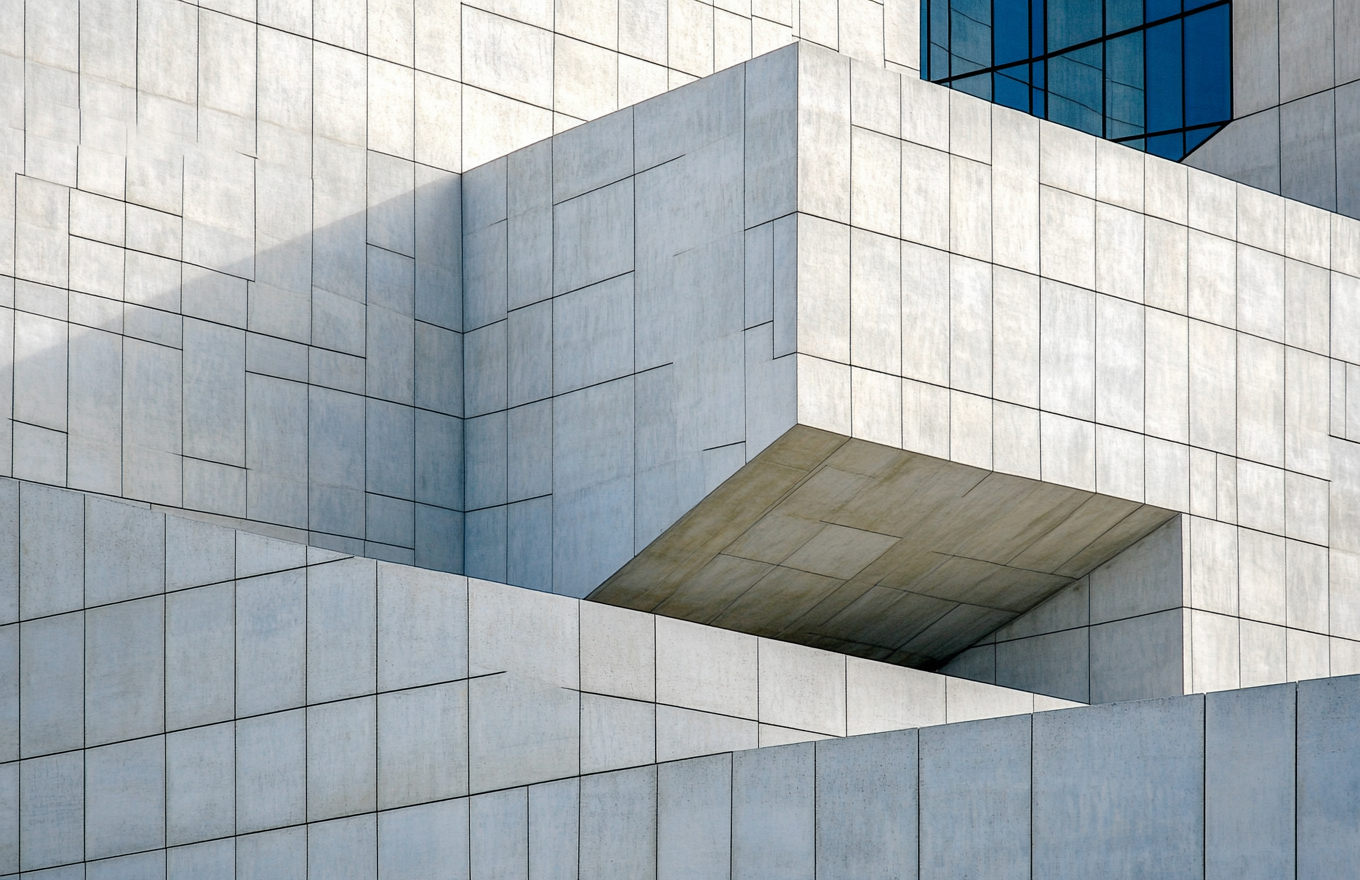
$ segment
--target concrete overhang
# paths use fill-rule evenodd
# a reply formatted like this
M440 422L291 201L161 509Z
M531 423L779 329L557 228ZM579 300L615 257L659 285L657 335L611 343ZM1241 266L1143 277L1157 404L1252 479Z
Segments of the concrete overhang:
M749 462L590 595L593 600L917 667L933 668L1110 559L1175 515L1172 510L991 471L797 425Z
M1233 329L1186 316L1186 228L1164 217L1186 215L1187 169L934 85L799 43L523 149L463 176L468 574L911 665L935 667L1190 508L1191 449L1233 458L1238 438L1238 341ZM1326 410L1297 424L1300 449L1326 449ZM1325 359L1300 360L1301 382L1327 382ZM1097 165L1109 192L1096 199Z

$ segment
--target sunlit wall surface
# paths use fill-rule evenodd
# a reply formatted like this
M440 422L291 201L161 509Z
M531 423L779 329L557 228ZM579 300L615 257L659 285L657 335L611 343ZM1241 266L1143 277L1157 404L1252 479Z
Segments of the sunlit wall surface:
M1232 119L1231 3L1221 0L1065 0L922 0L922 78L1173 160L1182 159Z

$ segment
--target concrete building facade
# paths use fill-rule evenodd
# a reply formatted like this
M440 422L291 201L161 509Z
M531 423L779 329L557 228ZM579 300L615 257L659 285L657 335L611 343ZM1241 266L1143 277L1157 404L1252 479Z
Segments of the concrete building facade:
M5 474L244 521L282 537L448 570L462 569L462 515L462 277L459 173L517 148L804 36L903 69L915 69L916 4L858 0L841 17L836 3L723 9L694 0L567 6L377 2L310 3L58 2L5 1L3 16L5 168L16 184L4 187L0 270L25 316L15 353L18 393L6 403Z
M0 153L14 186L0 187L0 876L60 878L407 878L1337 876L1356 860L1360 609L1360 208L1348 202L1347 54L1360 6L1299 2L1208 4L1232 22L1231 120L1178 163L1106 126L1103 139L1048 110L921 79L921 34L935 0L431 2L427 0L0 0Z

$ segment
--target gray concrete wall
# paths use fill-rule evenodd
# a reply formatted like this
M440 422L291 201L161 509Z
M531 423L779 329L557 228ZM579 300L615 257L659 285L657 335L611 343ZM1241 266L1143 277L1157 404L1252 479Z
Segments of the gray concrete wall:
M310 671L306 688L327 689L330 702L148 736L155 715L132 711L144 691L123 687L124 712L85 715L87 736L141 734L141 738L1 764L5 870L67 864L32 876L168 878L452 878L907 877L1085 878L1089 877L1326 878L1347 875L1357 856L1360 677L1009 716L749 750L710 740L707 755L669 760L658 751L617 769L579 767L553 780L499 777L493 790L467 792L478 767L431 722L440 712L477 711L477 700L421 703L449 685L420 686L412 671L438 674L432 664L404 664L403 644L382 648L387 603L378 603L378 686L407 685L375 698L343 696L344 663ZM108 613L135 616L136 600L84 620L85 655L98 661L84 683L87 705L108 695L110 660L130 657L138 643L106 641ZM206 612L215 600L202 588L167 594L164 602L194 601ZM306 567L308 608L324 594L311 581L334 561ZM308 664L328 647L325 636L306 647ZM398 590L389 594L431 600L430 592ZM193 707L181 699L165 703L167 713ZM78 667L61 687L80 688ZM461 681L469 690L496 677ZM549 645L552 633L538 629L538 644ZM391 775L405 758L412 773ZM166 682L186 668L169 664ZM223 687L202 676L212 695ZM444 576L412 573L430 583Z
M595 591L590 599L917 668L934 669L997 628L1020 616L1175 516L1172 512L1080 490L985 470L800 426L783 435Z
M1312 669L1351 670L1360 662L1360 561L1351 403L1360 297L1360 225L1068 131L884 69L905 45L903 4L801 16L787 26L867 61L812 46L744 65L482 166L475 163L575 122L577 39L474 7L448 9L279 4L222 12L168 0L145 5L6 4L6 151L15 180L13 264L0 264L0 339L11 338L10 469L15 476L207 513L298 541L584 595L792 423L1191 515L1190 637L1207 648L1195 688L1235 687L1248 665L1278 672L1279 645ZM692 62L684 47L717 33L687 7L667 12L667 61L705 74L719 62ZM554 20L608 42L609 25L564 9ZM604 114L623 101L621 71L591 107Z
M915 0L759 0L754 4L669 0L444 3L431 0L217 0L2 0L0 9L0 257L0 474L216 515L278 537L436 569L461 570L463 564L462 325L459 171L803 37L901 71L918 65Z
M1025 683L1026 689L1096 703L1152 698L1206 689L1195 687L1195 644L1190 634L1186 569L1190 557L1186 545L1186 519L1178 517L1089 574L1076 581L1028 613L1012 621L954 659L941 671L985 682ZM1315 669L1296 669L1292 679L1316 677ZM1288 664L1281 662L1280 674L1290 678Z
M1237 0L1232 4L1234 121L1187 158L1185 164L1234 179L1258 188L1353 217L1360 217L1360 68L1354 48L1360 44L1360 1L1343 0Z
M588 593L795 423L793 358L775 359L771 310L774 293L776 260L789 248L795 192L796 52L789 48L608 116L470 171L464 177L465 343L468 574L578 596Z
M446 465L461 443L459 183L462 155L458 43L448 44L449 17L430 4L326 3L265 3L189 4L177 1L18 3L3 4L0 89L5 101L0 263L6 384L0 474L254 522L261 532L439 568L458 568L462 471Z
M568 856L530 849L553 871L575 864L576 811L592 845L647 845L614 810L650 827L652 812L625 808L642 792L655 792L656 763L736 750L1055 708L1071 703L529 590L321 550L151 510L145 505L6 479L0 481L0 875L54 868L97 876L209 878L234 856L240 877L284 877L306 863L314 877L347 876L373 859L375 835L383 840L384 876L437 876L398 872L406 860L466 861L469 833L474 866L522 852L524 822L572 833Z
M907 877L1085 878L1095 876L1205 878L1265 877L1322 878L1346 873L1355 854L1354 828L1360 809L1350 791L1356 781L1356 706L1360 701L1360 679L1350 678L1225 693L1081 708L702 758L582 781L578 793L580 877ZM623 827L654 808L655 827L641 822L624 855L618 838L595 839L597 830ZM537 838L533 813L514 836L532 852ZM523 872L513 849L504 869Z
M1215 524L1192 517L1180 517L955 658L942 671L978 680L1094 703L1261 685L1355 673L1356 640L1327 635L1319 607L1326 602L1321 589L1321 557L1316 574L1307 573L1308 554L1322 554L1257 532L1239 531L1237 590L1240 605L1237 615L1196 607L1195 578L1205 579L1206 561L1232 554L1220 548L1194 553L1194 542L1211 543ZM1219 588L1232 590L1231 576Z

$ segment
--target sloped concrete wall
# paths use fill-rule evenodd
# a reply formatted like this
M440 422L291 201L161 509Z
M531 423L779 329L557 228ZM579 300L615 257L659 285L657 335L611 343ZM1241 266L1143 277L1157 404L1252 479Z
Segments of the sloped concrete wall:
M1360 815L1354 796L1360 678L1352 677L1225 693L1081 708L735 753L585 778L567 797L569 816L579 816L578 837L564 836L534 808L534 789L528 791L528 822L518 827L497 868L534 878L538 863L521 855L554 842L567 852L578 846L581 877L1017 878L1158 877L1192 878L1322 878L1346 873L1358 853L1353 828ZM473 837L471 877L487 867Z
M979 469L799 426L782 436L590 595L590 599L917 668L934 669L1005 623L1014 620L1175 516L1172 512L1065 487ZM1176 549L1175 598L1181 600L1179 544Z
M150 510L148 506L5 479L0 492L0 874L64 867L93 876L194 877L241 876L288 877L297 865L310 864L311 877L372 876L376 826L383 828L384 876L415 876L392 869L456 845L509 859L528 796L560 825L569 809L574 832L578 778L585 794L615 786L604 774L700 755L1071 705L1057 700L552 595L321 550ZM597 841L613 840L631 825L610 819ZM555 871L576 861L550 852L544 859Z
M1195 687L1195 644L1188 632L1185 519L1179 516L1024 615L1002 627L951 661L942 671L980 681L995 682L1091 703L1100 703L1162 697L1200 690ZM1295 664L1293 679L1316 677L1316 670L1311 665ZM1283 675L1289 677L1289 663L1281 663ZM1201 656L1212 649L1200 644Z
M18 781L19 808L4 800L7 835L17 826L25 867L88 859L42 876L170 878L296 878L687 877L947 877L1084 878L1094 876L1317 878L1345 876L1357 857L1360 676L1229 692L1048 711L746 750L708 741L705 755L668 761L659 753L627 767L575 773L545 782L503 778L495 791L455 792L421 803L468 754L460 751L430 762L449 742L435 737L409 776L388 777L396 744L383 720L419 721L412 705L439 685L378 695L376 760L369 725L346 723L341 709L375 699L342 700L235 723L235 755L206 751L224 724L0 765L7 791ZM293 733L260 722L298 716L306 723ZM11 841L3 852L12 871L16 854ZM402 672L380 659L379 675ZM432 728L413 723L407 732L433 734ZM389 788L383 780L404 779L409 785Z

